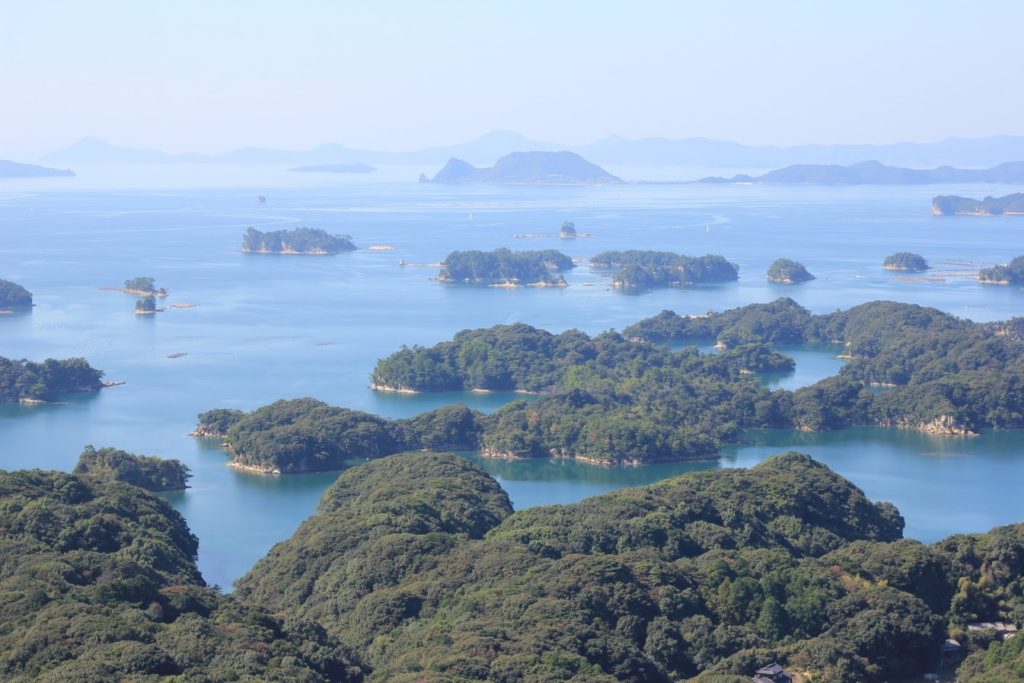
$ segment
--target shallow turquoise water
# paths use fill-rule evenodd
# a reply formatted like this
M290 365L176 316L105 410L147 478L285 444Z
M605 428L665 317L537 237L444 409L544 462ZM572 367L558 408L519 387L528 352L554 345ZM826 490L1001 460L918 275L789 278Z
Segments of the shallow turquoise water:
M966 268L940 261L1003 262L1017 254L1022 218L935 219L928 215L930 197L936 193L1003 194L1019 188L943 187L909 188L769 188L684 186L632 186L601 188L460 188L359 182L325 188L262 186L224 190L42 191L41 185L0 192L0 274L33 290L38 307L30 314L0 318L0 356L37 358L82 355L124 385L48 407L0 406L0 466L71 469L84 443L182 459L196 473L188 492L168 496L201 539L200 564L208 581L227 586L310 513L335 473L269 478L234 472L215 445L188 437L197 413L213 407L253 408L279 398L310 396L341 405L400 418L457 400L489 412L512 395L399 395L374 393L366 387L375 360L404 344L434 344L465 328L521 321L554 330L576 327L590 333L626 326L665 308L695 314L788 295L819 313L882 298L932 305L980 321L1024 314L1024 292L1014 288L987 288L962 278L939 283L904 282L879 268L882 257L896 250L920 251L943 271ZM791 446L812 453L877 497L895 501L908 519L907 534L930 541L956 531L982 531L995 524L1024 520L1024 503L1011 489L1024 476L1024 439L1016 432L968 439L939 438L888 430L852 430L838 434L810 435L788 432L752 435L757 444L731 448L719 462L662 464L639 468L604 469L564 462L483 462L510 493L516 507L568 501L702 467L748 465ZM398 268L399 258L415 264L439 262L450 249L499 247L561 249L578 258L607 249L662 248L690 254L721 253L741 265L738 284L622 295L584 267L570 273L568 289L450 289L431 280L433 268ZM395 251L363 251L331 257L246 256L236 250L248 225L267 228L307 225L353 235L357 245L392 244ZM165 303L199 303L144 319L133 315L134 298L100 290L137 275L152 275L172 293ZM834 349L786 349L798 360L795 373L763 378L770 387L796 388L839 370ZM819 279L796 287L768 285L762 273L780 255L801 260ZM564 219L595 237L573 241L513 239L514 232L554 232ZM269 197L267 208L255 205L259 193Z

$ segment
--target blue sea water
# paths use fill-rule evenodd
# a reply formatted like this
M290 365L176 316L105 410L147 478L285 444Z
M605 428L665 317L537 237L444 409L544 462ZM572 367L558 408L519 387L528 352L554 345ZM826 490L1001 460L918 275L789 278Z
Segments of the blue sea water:
M316 500L338 473L264 477L230 470L217 444L187 436L199 412L216 407L251 409L280 398L311 396L339 405L401 418L457 400L489 412L511 398L511 394L397 395L372 392L367 380L376 360L405 344L434 344L463 329L520 321L556 331L618 329L665 309L697 314L786 296L819 313L882 298L917 303L983 322L1024 314L1024 290L982 286L962 275L1024 252L1022 217L932 218L929 201L934 194L1005 194L1021 188L995 186L863 187L851 188L661 185L590 187L443 187L396 180L299 178L271 171L207 190L208 179L183 181L180 169L146 186L91 176L0 184L0 275L32 290L37 307L29 314L0 316L0 356L24 358L83 356L123 385L48 406L0 405L0 468L71 468L85 443L180 459L193 469L192 489L167 495L200 539L200 565L207 580L226 587L315 510ZM832 434L752 433L716 461L608 469L567 462L492 462L467 453L501 481L517 507L569 501L699 468L750 465L791 447L810 453L850 478L872 497L894 501L907 519L907 535L927 541L1024 519L1024 500L1013 491L1024 475L1024 434L1006 431L968 439L860 428ZM502 247L517 249L557 248L578 259L609 249L665 249L693 255L720 253L741 266L739 283L629 294L613 290L605 277L582 266L568 274L568 289L448 288L431 279L448 250ZM266 230L305 225L352 235L360 251L326 258L240 254L241 233L251 225ZM795 373L763 377L768 386L793 389L838 371L835 348L784 349L798 360ZM133 297L101 289L146 274L170 291L163 314L135 317ZM927 281L911 281L880 269L883 257L900 249L921 252L935 267ZM763 276L770 261L782 256L802 261L818 279L799 286L768 285ZM553 237L565 219L593 237L569 241ZM549 238L516 239L516 233L541 233ZM392 245L393 251L370 251L369 245ZM398 267L399 260L425 267Z

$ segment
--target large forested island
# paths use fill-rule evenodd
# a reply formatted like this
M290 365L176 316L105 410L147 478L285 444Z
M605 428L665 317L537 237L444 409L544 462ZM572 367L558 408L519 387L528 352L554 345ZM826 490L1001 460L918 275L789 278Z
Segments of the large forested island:
M998 265L980 270L978 276L979 281L984 284L1017 285L1024 285L1024 256L1018 256L1011 260L1008 264L1002 265Z
M72 171L16 162L8 160L0 160L0 178L22 178L45 177L71 177L75 175Z
M693 257L662 251L628 250L624 251L608 251L597 254L590 261L592 267L602 270L615 271L612 276L612 286L627 290L638 290L662 287L726 282L738 279L738 266L717 255L707 255L700 257Z
M924 257L919 254L908 252L897 252L886 257L883 261L883 267L887 270L910 272L922 272L928 270L929 266Z
M477 168L462 160L453 158L431 179L421 176L419 181L445 184L468 184L481 183L504 184L614 184L623 182L600 167L571 152L565 151L533 151L529 152L514 152L500 158L491 168Z
M932 202L932 214L937 215L963 215L984 216L1007 215L1024 215L1024 193L1017 193L999 197L987 196L981 200L952 195L936 196Z
M163 491L182 490L187 488L187 482L191 475L189 468L176 459L163 459L151 456L136 455L119 449L109 447L97 449L90 445L84 448L73 472L84 478L123 482L137 486L150 491Z
M961 169L945 166L933 169L914 169L888 166L876 161L865 161L846 166L819 164L798 164L775 170L759 176L737 175L730 178L708 177L695 181L701 183L767 184L880 185L911 185L945 183L970 183L974 182L1018 184L1024 182L1024 162L1009 162L987 169Z
M778 284L796 284L816 279L806 268L802 263L785 258L781 258L776 260L771 264L766 272L766 277L770 282Z
M63 360L47 359L41 363L24 360L14 360L0 357L0 403L9 402L39 403L53 401L66 394L84 392L96 392L104 386L101 380L103 372L92 368L84 358L74 358Z
M966 625L976 621L1018 623L1024 618L1024 527L1012 526L926 545L902 539L903 519L891 504L871 502L854 485L802 454L784 454L753 468L706 471L564 505L514 511L495 479L456 455L421 453L398 455L349 469L325 492L314 515L243 577L229 597L205 585L195 564L197 542L182 517L160 498L130 484L100 478L34 470L0 474L1 544L0 671L6 680L98 681L131 680L362 682L463 681L570 681L644 683L696 680L712 683L748 683L754 670L774 660L818 683L871 683L918 678L934 669L944 638L956 637L968 655L956 674L962 683L1012 681L1024 663L1024 637L1001 642L994 631L969 631Z
M332 235L323 230L302 227L290 230L262 231L249 227L243 237L242 251L248 253L273 254L297 254L318 255L333 254L352 251L357 249L348 235Z
M500 248L489 252L477 250L453 251L445 258L438 276L439 281L451 284L485 285L502 287L533 286L564 286L566 282L560 273L575 267L570 257L556 250L516 251Z
M4 279L0 279L0 310L24 310L32 308L33 304L32 294L22 286L10 281Z

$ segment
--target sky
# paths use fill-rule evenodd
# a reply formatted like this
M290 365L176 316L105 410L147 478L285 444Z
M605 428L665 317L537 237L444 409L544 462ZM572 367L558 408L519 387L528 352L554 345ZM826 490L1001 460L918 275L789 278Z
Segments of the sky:
M31 159L90 135L119 145L215 154L242 146L309 148L328 141L361 148L399 151L466 141L496 128L516 131L534 139L576 145L606 137L709 137L753 144L880 143L1024 133L1024 91L1019 87L1024 61L1024 2L913 0L804 1L800 0L608 1L381 0L358 2L334 0L0 0L0 158Z

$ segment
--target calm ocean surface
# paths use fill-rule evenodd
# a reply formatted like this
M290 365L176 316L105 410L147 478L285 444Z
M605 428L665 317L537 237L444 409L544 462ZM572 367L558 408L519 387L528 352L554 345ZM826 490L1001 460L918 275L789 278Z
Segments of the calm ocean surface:
M510 395L381 395L366 388L375 360L405 344L434 344L462 329L521 321L556 331L575 327L589 333L625 326L665 309L697 314L787 296L820 313L881 298L918 303L982 322L1024 315L1024 290L983 286L960 276L941 282L908 282L881 269L881 258L899 249L921 252L936 268L929 276L976 270L1024 253L1024 218L933 218L928 214L933 194L1005 194L1021 188L985 185L857 188L648 185L592 188L542 187L445 187L361 178L312 178L273 172L243 176L229 189L191 189L180 168L149 183L179 189L113 188L103 175L0 183L0 275L32 290L37 306L30 314L0 317L0 355L17 358L82 356L123 385L49 406L0 405L0 468L71 469L85 443L180 459L193 470L192 489L167 496L200 538L200 565L208 581L226 587L308 516L336 473L267 477L235 472L215 444L188 437L198 412L217 407L251 409L280 398L311 396L338 405L401 418L457 400L490 412ZM564 462L475 460L500 480L517 507L564 502L697 469L753 465L771 454L798 448L828 464L877 499L893 500L907 519L907 535L927 541L1024 519L1024 433L1003 431L972 438L937 437L888 429L855 429L837 433L756 432L717 461L609 469ZM432 281L436 268L400 268L397 263L436 264L452 249L557 248L582 259L607 249L665 249L693 255L719 253L740 265L741 281L728 285L623 295L584 266L568 274L568 289L456 289ZM243 255L238 251L242 232L250 225L263 229L309 226L352 235L360 251L329 257ZM172 293L162 304L199 304L143 318L133 315L134 297L100 290L148 274ZM838 371L834 349L787 349L798 361L794 374L763 378L772 387L796 388ZM769 262L782 256L802 261L818 279L797 287L770 286L763 278ZM565 219L593 237L575 240L512 238L515 233L555 234ZM368 251L369 245L394 245L394 251Z

